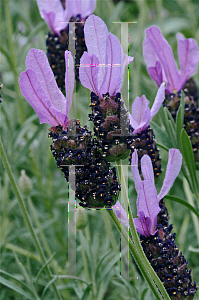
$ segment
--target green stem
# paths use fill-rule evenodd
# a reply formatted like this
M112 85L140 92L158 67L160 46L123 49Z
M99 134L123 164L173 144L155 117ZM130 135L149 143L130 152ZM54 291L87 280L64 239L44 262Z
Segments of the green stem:
M169 300L170 298L167 293L162 283L151 266L147 258L146 257L141 245L139 239L134 223L132 213L130 206L129 204L128 206L128 194L126 186L124 174L120 160L117 161L119 175L122 188L121 193L122 191L122 197L124 201L126 207L128 207L129 211L129 221L130 229L132 236L132 240L130 240L131 248L129 245L130 249L133 247L131 252L138 266L149 284L150 281L150 287L153 286L152 290L154 293L154 285L157 293L157 287L162 295L161 298L157 299L162 299L162 296L166 299ZM138 252L137 253L137 257L134 256L134 251ZM161 296L158 292L159 297ZM146 273L143 273L143 269L144 271Z
M110 241L114 250L114 251L117 255L118 251L118 248L116 240L112 229L112 225L110 219L108 218L107 217L106 211L104 210L102 210L102 213L104 221L106 227L106 231L108 232L110 239Z
M10 180L11 185L18 201L21 211L29 231L34 242L36 248L40 256L42 263L44 264L46 263L46 259L43 251L38 238L36 235L32 224L23 200L21 196L13 175L7 158L4 150L2 142L0 137L0 153L2 158L3 164ZM61 300L61 297L54 282L53 282L52 286L57 299ZM49 280L52 280L52 278L49 266L47 266L46 269Z
M142 262L137 250L131 239L129 238L127 233L124 228L120 223L115 214L113 211L114 210L107 210L115 225L119 232L121 232L122 235L127 244L129 240L129 246L131 253L141 272L144 278L145 278L149 285L156 298L156 299L161 300L166 299L170 300L170 298L163 298L159 291L158 291L156 286L154 282L148 272L148 271Z
M20 119L23 124L24 121L24 114L23 107L21 99L21 95L19 86L18 81L17 63L16 56L16 52L13 41L13 31L11 14L10 13L9 0L5 0L4 2L5 6L6 28L8 37L8 41L10 57L11 62L13 70L15 83L15 90L17 94L17 98L19 101L19 113Z

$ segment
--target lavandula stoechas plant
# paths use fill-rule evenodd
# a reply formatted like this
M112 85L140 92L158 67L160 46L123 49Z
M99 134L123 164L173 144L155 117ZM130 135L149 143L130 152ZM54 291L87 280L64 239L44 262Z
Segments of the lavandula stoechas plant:
M75 26L75 31L74 36L76 36L75 45L76 54L75 59L75 77L78 82L79 80L79 68L80 58L86 49L84 38L84 31L83 33L84 24L83 23L90 14L94 11L95 5L96 0L63 0L65 1L57 0L36 0L40 11L41 16L46 22L50 30L47 37L46 42L47 50L47 54L49 62L54 74L57 83L59 88L63 91L65 90L65 61L64 54L66 50L69 50L69 27L68 22L77 22Z
M133 58L123 53L123 50L117 37L110 33L109 33L105 23L98 17L92 14L85 22L84 30L85 40L88 51L84 53L80 61L80 68L79 72L82 85L91 90L91 102L92 114L89 114L89 119L93 121L95 134L103 155L109 161L114 161L128 157L129 153L129 142L128 138L129 132L129 127L128 112L121 97L121 89L123 82L124 72L125 66L133 60Z
M146 30L146 36L143 43L143 52L149 75L159 87L163 81L166 83L166 98L164 103L171 113L175 120L178 108L180 104L181 90L183 90L185 94L184 127L192 143L193 153L194 151L195 160L199 160L199 119L198 96L197 88L191 76L196 72L199 59L199 53L197 44L195 40L191 38L187 39L180 33L177 34L178 44L178 53L180 66L181 70L179 71L176 66L171 47L161 33L157 26L152 26Z
M140 169L140 161L141 157L145 154L149 155L152 161L154 173L154 177L158 177L161 171L161 159L159 156L159 151L157 148L155 141L155 137L152 128L150 128L149 124L152 119L157 113L165 98L165 85L166 84L162 83L157 93L153 106L152 105L151 111L148 106L149 102L143 94L141 98L137 97L133 103L132 108L132 114L129 114L130 124L132 128L132 137L130 137L131 142L132 142L130 146L131 150L130 155L130 161L131 163L132 154L136 148L139 159L139 171Z
M76 166L75 173L76 177L75 182L72 187L76 192L76 197L81 201L80 205L84 207L109 207L116 202L120 186L116 174L115 168L110 169L110 164L103 158L95 141L92 137L91 133L86 126L81 127L79 121L74 119L68 120L68 113L72 103L72 97L74 86L74 62L70 51L65 51L66 70L65 77L66 97L62 94L57 85L47 59L43 51L35 49L31 49L28 54L26 59L27 71L21 73L19 82L22 93L38 115L41 123L47 123L51 125L49 137L51 137L53 141L51 149L57 162L57 166L62 170L67 181L69 180L69 165Z
M132 155L131 168L133 175L135 184L135 188L138 194L137 201L137 214L138 218L134 218L134 221L136 229L140 235L140 241L146 256L153 268L164 285L171 298L180 300L185 299L192 300L197 289L196 282L192 282L191 274L191 270L188 270L187 265L188 263L175 243L175 233L171 235L172 225L168 223L169 217L165 202L163 198L168 192L172 186L180 170L182 162L182 156L178 149L169 149L169 158L165 178L160 192L158 195L155 187L153 169L151 160L148 155L144 155L141 159L141 169L144 180L141 180L138 168L138 157L136 149ZM118 202L115 204L115 212L119 220L126 226L128 226L128 221L127 214Z

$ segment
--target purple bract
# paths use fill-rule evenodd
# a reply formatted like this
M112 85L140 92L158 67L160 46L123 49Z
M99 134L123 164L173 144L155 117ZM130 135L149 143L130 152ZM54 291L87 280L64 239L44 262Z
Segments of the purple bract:
M125 66L131 62L134 58L124 54L119 41L117 37L113 34L109 33L105 23L98 17L94 15L90 15L87 19L85 23L84 30L85 40L88 51L83 54L80 61L80 70L79 72L82 85L94 92L98 97L102 99L103 97L102 95L108 92L110 97L114 96L121 91L121 89L123 82L124 72Z
M141 180L139 173L138 166L138 157L136 149L132 155L131 168L133 175L135 184L135 188L138 194L137 201L137 214L138 218L134 218L134 221L136 229L141 235L147 236L154 235L157 231L157 216L160 210L159 203L162 198L166 195L172 186L181 168L182 160L182 155L178 149L170 149L169 152L169 161L168 161L166 173L162 188L158 196L157 193L154 182L154 177L152 163L150 158L148 155L144 155L141 160L141 167L142 173L144 180ZM126 226L129 226L127 214L120 204L118 200L117 202L113 207L114 211L120 222Z
M155 81L159 87L163 81L166 83L166 93L173 93L174 91L178 91L182 89L186 81L196 72L197 68L197 64L199 60L199 53L197 44L195 40L191 38L187 39L180 33L177 34L178 44L178 51L180 66L181 70L179 71L176 65L173 55L172 49L166 40L162 35L160 29L156 26L152 25L150 28L146 29L146 36L143 43L143 52L145 60L147 66L147 70L151 78Z
M159 110L165 98L165 85L166 84L162 83L158 91L153 105L151 109L151 111L148 106L150 102L146 99L145 95L142 95L142 97L137 97L133 103L132 108L132 114L129 114L130 123L133 129L134 129L133 134L140 133L148 127L150 122L155 115Z
M47 123L53 126L61 125L64 129L67 125L68 119L68 113L72 103L72 95L74 87L74 62L71 54L69 51L65 51L66 70L65 76L66 98L59 89L56 82L52 71L50 67L47 59L45 54L42 50L34 49L32 48L28 53L26 60L27 71L21 73L19 81L20 88L22 93L29 103L33 108L39 117L40 123Z
M96 2L96 0L65 0L65 5L66 9L64 9L62 5L60 0L37 0L37 2L40 12L41 16L46 22L51 31L54 33L60 34L60 31L66 28L67 24L66 23L70 21L71 17L79 14L81 15L81 19L83 20L94 11Z

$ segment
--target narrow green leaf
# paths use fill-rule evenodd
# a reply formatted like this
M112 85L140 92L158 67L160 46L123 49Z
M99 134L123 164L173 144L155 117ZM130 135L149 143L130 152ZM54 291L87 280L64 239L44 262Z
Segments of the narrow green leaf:
M41 300L45 299L44 298L44 296L49 287L55 282L58 277L59 276L55 276L55 277L51 279L53 280L50 280L44 289L42 293Z
M92 282L91 284L89 284L84 292L83 296L82 296L81 300L87 300L92 286Z
M145 288L141 295L141 300L144 300L145 298L145 296L148 290L148 288Z
M183 129L184 119L184 109L185 107L184 94L183 90L181 90L181 105L180 103L181 109L181 117L182 127Z
M17 253L27 257L27 256L32 259L36 260L40 262L41 260L39 256L40 255L37 255L29 251L15 245L10 243L6 243L4 246L5 248L13 251Z
M11 289L12 290L13 290L19 294L23 296L27 299L31 300L35 300L35 296L34 298L31 296L26 292L22 289L11 282L0 276L0 283L5 286Z
M16 280L18 282L23 286L29 290L32 294L34 297L34 294L28 285L25 284L21 279L22 278L19 279L16 274L14 277L14 275L9 273L5 271L0 269L0 273L1 273L11 278L12 279Z
M176 136L178 149L182 150L181 141L181 132L183 128L184 120L184 105L185 107L184 98L184 93L185 92L181 91L181 102L179 108L177 112L176 121Z
M35 139L38 135L41 130L43 130L42 126L39 126L38 130L35 132L28 142L27 141L24 147L19 153L16 159L17 162L19 162L21 158L22 158L26 155L28 151L30 146Z
M30 285L30 278L24 266L19 260L17 255L14 251L14 254L16 262L21 270L22 273L25 279L27 284Z
M95 279L97 283L98 273L99 269L101 265L104 260L112 251L113 250L110 250L108 251L103 255L98 264L95 272Z
M182 145L183 157L185 161L190 174L192 185L194 190L197 195L198 193L198 186L196 173L195 166L194 157L191 142L185 130L183 128L181 135L181 141Z
M177 202L185 206L195 214L198 218L199 220L199 212L191 205L182 199L174 196L168 195L167 194L164 198Z
M168 107L164 107L164 110L167 116L168 120L170 120L173 128L175 128L175 123L173 118L170 112L167 108Z
M78 280L82 282L87 284L87 281L83 278L70 275L58 275L58 279L67 279ZM57 275L56 276L54 275L51 276L56 277Z
M161 126L158 126L155 122L151 121L150 124L154 132L155 136L155 138L165 146L169 148L169 149L172 148L172 143L167 133L168 132L166 132L159 127Z
M175 133L175 127L173 127L173 125L171 121L172 120L168 120L168 127L169 129L168 134L172 142L172 147L175 148L177 147L177 142L175 136L176 136Z
M3 55L4 53L5 58L6 56L7 61L10 65L11 68L13 68L13 65L12 60L9 55L9 51L5 49L4 49L2 45L0 45L0 50Z
M181 149L181 135L182 125L181 114L181 110L182 110L181 106L180 106L177 112L176 121L176 136L178 149L182 150Z
M46 262L42 267L38 273L36 279L36 285L38 282L39 278L41 275L43 271L51 261L53 258L55 254L54 252L52 255Z
M168 152L169 152L169 148L166 147L161 144L156 142L157 147L159 147L163 149Z
M29 129L29 127L34 120L38 118L36 114L35 114L31 116L22 124L22 126L17 130L16 130L14 135L13 136L13 150L16 149L17 145L18 145L25 134Z
M199 248L195 248L191 246L190 247L189 245L188 250L192 252L199 253Z

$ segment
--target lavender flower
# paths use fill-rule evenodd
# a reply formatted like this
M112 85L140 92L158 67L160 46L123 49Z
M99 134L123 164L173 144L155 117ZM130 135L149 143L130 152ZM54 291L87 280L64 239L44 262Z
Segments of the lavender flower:
M76 165L76 180L72 187L76 192L76 196L81 202L78 204L84 207L109 207L116 202L120 188L116 174L115 168L110 169L110 163L103 159L96 141L92 137L91 131L88 131L87 126L81 127L79 120L68 120L68 113L72 103L72 95L74 87L74 65L72 56L69 51L65 51L66 70L65 79L66 93L66 97L62 94L57 85L47 59L43 51L35 49L31 49L28 54L26 59L27 71L21 73L19 82L22 93L38 115L41 123L47 123L51 125L49 137L54 141L51 146L51 150L59 168L60 168L68 182L69 178L69 165Z
M180 170L182 162L182 156L178 149L169 149L169 159L168 163L165 177L162 188L158 196L154 184L154 179L152 163L150 158L148 155L144 155L141 160L141 168L144 181L141 180L138 169L138 157L136 149L132 156L131 165L131 169L133 174L135 185L136 190L138 194L137 203L138 215L138 219L134 219L136 228L138 232L145 236L154 235L157 230L157 216L160 210L159 206L159 202L168 192L172 186Z
M104 22L99 17L92 15L86 20L84 29L86 45L89 52L84 52L84 53L80 61L80 81L85 87L91 90L91 102L92 114L89 114L89 118L94 122L94 131L102 151L107 160L112 161L128 157L129 153L129 147L125 137L129 135L129 127L128 112L121 98L121 89L123 82L124 70L126 65L134 59L124 54L119 41L118 38L109 32Z
M69 43L69 29L68 22L84 22L87 17L94 11L96 0L67 0L63 1L57 0L36 0L40 11L41 16L46 22L50 30L46 39L47 53L48 59L59 87L63 92L65 88L64 85L65 65L64 54L67 49L68 51ZM75 61L76 65L75 70L75 77L78 82L79 80L79 68L80 58L86 49L83 30L85 24L81 23L76 23L75 28L76 39L75 44L76 50Z
M159 87L163 81L166 83L166 92L169 94L182 89L186 81L196 72L197 68L197 64L199 60L199 53L197 45L195 40L191 38L187 40L181 33L177 34L178 42L178 50L181 72L177 69L171 48L165 39L162 35L158 27L154 25L147 29L146 30L146 36L143 43L143 52L146 64L147 64L147 70L152 79L153 79Z
M146 256L165 287L172 300L177 299L181 300L185 299L189 300L193 299L195 293L198 287L197 288L196 282L192 282L191 271L186 268L188 263L178 248L175 243L175 234L170 234L173 226L168 224L168 213L163 198L168 192L172 186L180 170L182 162L182 156L178 149L169 149L169 159L165 177L161 191L158 195L154 184L154 178L152 164L149 155L144 155L141 160L141 167L144 180L141 180L138 168L138 157L136 149L132 156L132 162L131 169L133 174L136 190L138 194L137 201L137 212L138 218L133 219L136 229L140 234L140 241ZM113 208L118 218L125 226L129 226L127 215L121 206L118 201Z
M137 97L134 101L132 107L132 114L133 115L129 114L130 123L133 129L133 134L140 133L146 129L148 128L150 122L159 110L165 98L165 85L166 84L162 83L157 93L155 100L151 109L151 111L148 106L149 102L145 96L146 95L142 95L142 97Z
M138 232L146 236L153 235L156 233L157 221L157 216L160 210L159 205L160 200L166 195L172 186L180 170L182 162L182 156L178 149L169 149L169 159L168 163L165 177L161 191L158 195L154 184L154 179L153 168L151 160L148 155L144 155L141 160L141 167L142 173L144 180L142 181L139 174L138 163L138 154L135 148L131 161L131 169L134 179L135 184L135 188L138 194L137 204L138 214L138 219L134 219L135 225ZM128 221L127 214L121 206L118 200L116 204L113 208L117 216L124 225L128 227Z
M70 52L68 51L65 52L66 69L65 78L66 93L66 97L62 94L58 87L54 78L54 76L44 52L42 50L32 49L28 53L26 60L27 71L21 73L19 81L20 88L22 93L29 103L33 108L37 114L40 120L40 124L43 123L47 123L52 126L56 126L60 125L66 128L68 121L68 113L72 103L72 95L74 87L74 64L72 56Z
M164 104L169 110L175 120L177 111L180 104L181 96L181 90L183 90L185 94L185 99L184 126L187 133L190 138L195 158L195 160L199 160L199 119L198 96L196 85L191 76L196 72L199 59L199 53L197 44L195 40L191 38L187 39L180 33L177 34L178 44L178 53L181 71L177 69L171 48L161 33L158 27L152 26L146 30L146 36L143 43L143 51L147 67L148 73L159 87L163 81L166 82L166 97Z
M83 22L86 18L88 16L94 11L96 2L95 0L65 0L64 7L66 8L64 9L62 4L60 0L37 0L37 2L40 12L41 16L46 22L48 26L52 33L56 33L61 36L61 30L65 29L66 27L66 22L69 22L71 18L76 16L77 15L81 15L81 19Z
M123 82L124 70L126 65L130 63L133 59L133 57L127 56L123 51L120 45L120 43L117 37L110 33L109 33L105 23L98 17L92 14L85 22L84 31L86 44L88 51L84 53L80 61L80 80L82 84L87 88L91 90L97 96L103 101L103 94L109 93L109 97L114 97L118 93L120 93Z
M162 83L157 93L155 100L151 109L151 111L148 106L149 102L144 95L141 98L137 97L133 103L132 108L132 115L129 114L130 124L132 128L132 133L134 134L130 138L131 143L130 161L131 162L132 153L137 149L139 158L139 170L140 168L140 161L141 157L145 154L149 154L153 164L154 174L157 178L161 171L161 160L158 153L159 151L157 148L155 141L155 137L152 130L149 125L151 120L159 110L159 109L165 98L165 85L166 84Z

